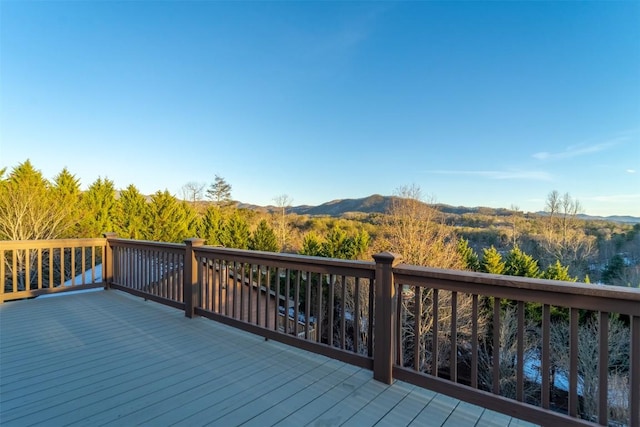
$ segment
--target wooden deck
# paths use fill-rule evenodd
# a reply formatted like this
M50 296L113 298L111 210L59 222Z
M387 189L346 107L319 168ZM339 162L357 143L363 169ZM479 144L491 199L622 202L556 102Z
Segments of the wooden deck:
M369 371L272 341L202 318L187 319L183 312L116 291L93 292L7 303L0 305L0 425L5 426L47 425L118 426L148 425L283 426L336 426L341 425L378 426L515 426L531 424L398 381L389 386L373 380Z

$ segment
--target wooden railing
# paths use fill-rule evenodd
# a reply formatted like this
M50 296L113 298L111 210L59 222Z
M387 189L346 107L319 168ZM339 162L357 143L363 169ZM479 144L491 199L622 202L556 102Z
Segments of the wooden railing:
M95 239L72 239L29 241L0 241L0 302L34 297L39 295L100 287L104 286L101 268L106 239L102 238Z
M640 290L424 268L402 264L397 256L386 252L374 256L375 262L351 261L203 246L202 239L188 239L183 245L120 239L111 234L104 239L83 239L67 241L0 242L2 302L46 293L100 286L121 290L183 310L188 317L204 316L263 336L373 370L374 378L387 383L399 379L516 417L544 425L640 425ZM101 261L103 265L104 284L96 277L70 285L77 272L94 271Z

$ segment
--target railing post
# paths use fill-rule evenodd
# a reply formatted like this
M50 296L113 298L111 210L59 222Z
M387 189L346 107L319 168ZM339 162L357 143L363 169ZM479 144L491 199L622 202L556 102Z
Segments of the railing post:
M185 239L186 249L184 262L183 283L183 299L185 306L185 317L193 318L195 307L199 305L199 298L200 294L197 274L198 264L193 248L204 245L204 239L197 238Z
M400 262L400 256L387 252L372 255L376 263L375 272L375 308L373 321L374 325L374 358L373 363L374 379L390 385L393 381L393 366L395 339L395 329L396 293L393 275L393 267Z
M117 233L113 232L108 232L103 234L106 239L104 250L103 259L103 273L104 289L106 290L110 289L110 286L113 280L113 249L109 240L117 237Z

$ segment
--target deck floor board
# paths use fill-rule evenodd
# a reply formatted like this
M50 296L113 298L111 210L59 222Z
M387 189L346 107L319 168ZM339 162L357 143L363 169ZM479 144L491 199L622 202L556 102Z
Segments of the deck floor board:
M271 426L324 426L481 425L492 426L529 425L518 420L399 381L389 386L373 380L370 371L260 337L202 318L187 319L181 311L116 291L98 291L0 304L0 424L4 426L47 425L100 425Z

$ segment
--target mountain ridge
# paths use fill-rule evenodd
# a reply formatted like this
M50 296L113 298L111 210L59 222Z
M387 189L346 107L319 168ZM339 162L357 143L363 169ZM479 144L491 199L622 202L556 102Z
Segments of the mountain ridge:
M300 205L287 207L287 212L300 215L340 217L352 213L361 213L366 214L387 212L392 202L398 196L384 196L377 193L369 196L361 198L335 199L315 206L311 205ZM467 213L482 213L490 215L506 216L514 214L512 210L504 208L454 206L445 204L434 204L438 209L445 213L461 215ZM579 214L578 217L585 220L598 220L632 224L640 223L640 217L625 215L598 216ZM271 205L264 206L242 203L238 203L237 208L274 212L279 212L283 208ZM545 215L545 212L529 212L538 215Z

